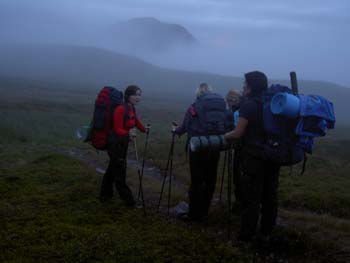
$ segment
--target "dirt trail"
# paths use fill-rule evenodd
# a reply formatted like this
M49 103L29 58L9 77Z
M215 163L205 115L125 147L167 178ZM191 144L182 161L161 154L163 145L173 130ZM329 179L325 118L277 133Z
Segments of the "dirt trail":
M278 225L292 229L297 232L304 233L313 240L328 244L332 247L329 257L333 258L332 262L350 262L350 220L346 219L342 219L327 215L318 214L308 211L302 211L280 208L279 211ZM160 189L163 178L161 170L146 161L144 171L144 187L145 199L147 206L155 208L158 203ZM108 158L105 152L98 153L94 150L73 148L75 149L61 149L60 152L81 160L85 162L96 170L96 172L102 175L105 171L108 164ZM177 180L173 180L172 203L177 204L182 200L186 199L188 185L186 183ZM221 223L208 224L203 231L210 233L221 239L226 238L226 227L222 221ZM213 214L218 213L223 217L224 204L217 199L219 198L214 198L212 206L212 210ZM132 159L133 154L131 153L128 158L128 168L137 171L137 164L136 160ZM133 189L138 189L138 178L134 176L130 183ZM162 211L166 211L165 196L163 202ZM233 217L233 221L239 221L239 217ZM238 225L234 223L233 230L237 229Z
M158 203L161 186L165 172L159 168L147 162L145 162L144 170L143 185L145 196L145 200L149 207L156 207ZM106 152L98 152L89 148L84 149L78 148L59 149L60 152L83 161L95 170L98 174L103 175L108 165L108 157ZM139 180L137 174L137 169L142 169L142 157L138 164L134 157L135 155L132 148L128 154L128 169L131 169L131 175L126 178L133 189L138 189ZM187 190L188 186L183 182L179 181L176 177L172 176L172 199L174 204L175 203L187 197ZM168 186L169 175L166 180L162 205L166 205L166 197Z

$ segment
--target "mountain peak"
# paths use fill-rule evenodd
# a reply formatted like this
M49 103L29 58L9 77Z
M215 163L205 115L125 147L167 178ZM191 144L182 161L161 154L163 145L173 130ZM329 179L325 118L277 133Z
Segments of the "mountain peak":
M174 47L189 47L199 43L197 40L183 25L167 23L163 22L153 17L140 17L128 20L128 21L118 25L116 32L119 38L119 43L124 44L128 47L135 48L139 48L145 50L158 52L167 50Z
M163 23L159 20L153 17L140 17L136 18L133 18L129 20L128 19L128 23L142 23L159 24Z

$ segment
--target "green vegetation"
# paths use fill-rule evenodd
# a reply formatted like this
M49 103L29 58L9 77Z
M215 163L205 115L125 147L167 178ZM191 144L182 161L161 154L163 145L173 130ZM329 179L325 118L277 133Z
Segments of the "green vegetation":
M286 207L305 209L319 213L325 213L340 217L350 218L350 193L348 190L350 187L350 181L348 176L350 168L349 164L350 150L350 140L337 140L324 138L317 141L314 155L310 156L307 163L305 175L298 174L302 167L295 167L292 175L289 175L289 169L285 169L280 181L280 196L281 204Z
M1 192L0 207L0 214L2 229L0 244L0 262L39 262L69 262L215 262L219 256L222 262L249 262L249 257L243 254L236 248L230 247L204 235L197 229L188 228L185 224L176 224L154 214L143 217L142 210L127 209L119 202L112 202L102 206L98 201L98 186L100 179L92 169L87 167L84 163L61 155L48 153L23 166L9 169L1 168L0 185Z
M339 128L328 137L318 140L314 155L308 161L306 174L301 176L298 172L300 167L295 167L291 176L288 168L284 169L280 181L281 225L275 232L272 247L261 252L256 249L227 244L225 235L226 227L224 206L215 203L207 226L186 224L157 214L151 209L145 219L141 209L127 209L117 198L105 205L101 205L97 198L101 176L97 174L91 164L63 154L72 148L87 153L94 158L105 158L94 153L89 146L74 140L73 135L76 128L90 121L93 103L97 90L71 89L65 87L59 90L50 88L49 84L4 79L0 84L0 167L0 262L202 262L273 262L288 258L288 262L319 262L330 256L334 262L343 262L348 255L341 252L349 246L350 219L349 171L350 141L346 127ZM170 124L172 120L181 121L189 102L175 96L162 100L156 95L146 96L138 109L141 119L152 124L148 158L153 165L164 168L170 144ZM180 138L175 148L175 177L185 186L176 188L173 204L185 198L186 185L189 181L188 169L184 148L185 138ZM157 198L161 182L146 178L145 185L148 198ZM137 186L137 176L131 166L128 179L133 187ZM237 232L239 218L234 216L232 229ZM141 152L144 137L140 134L138 144Z

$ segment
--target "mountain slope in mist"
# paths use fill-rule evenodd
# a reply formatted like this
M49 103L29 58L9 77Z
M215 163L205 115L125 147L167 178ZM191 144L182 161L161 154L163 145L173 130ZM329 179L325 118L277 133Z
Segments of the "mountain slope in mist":
M233 77L204 73L165 69L147 63L137 58L91 47L47 45L19 45L15 46L0 46L0 77L22 78L79 87L98 89L105 85L111 85L121 89L127 85L133 83L140 85L148 94L155 92L166 95L180 96L189 101L193 99L195 87L201 82L205 81L210 83L214 89L224 95L230 88L241 89L243 78ZM334 103L338 120L347 121L347 111L350 98L350 89L332 83L313 81L299 81L300 93L309 94L317 94L325 96ZM271 80L270 83L279 83L289 85L288 81L277 81Z
M88 88L105 85L114 85L118 87L123 87L128 84L133 83L137 83L149 90L169 92L176 94L185 93L192 96L194 88L201 81L211 81L216 87L227 87L227 85L240 87L242 82L240 78L227 77L211 74L190 72L175 70L170 70L158 67L145 62L137 58L101 49L90 47L55 45L16 45L14 46L0 46L0 54L1 58L0 65L0 75L8 77L16 77L81 86L84 86Z
M117 24L114 30L114 34L116 41L116 46L140 49L146 51L159 52L168 50L175 47L191 47L197 44L198 42L192 34L183 26L176 24L171 24L162 22L154 18L148 17L142 18L135 18L123 23Z

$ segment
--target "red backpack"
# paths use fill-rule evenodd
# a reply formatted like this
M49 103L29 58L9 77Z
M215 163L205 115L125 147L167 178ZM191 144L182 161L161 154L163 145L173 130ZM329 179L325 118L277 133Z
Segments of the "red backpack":
M94 148L98 150L106 150L109 133L112 128L113 113L115 108L119 105L123 104L123 93L120 91L112 87L104 87L98 94L95 103L94 110L93 119L91 123L91 128L88 136L87 137L86 142L91 142Z

